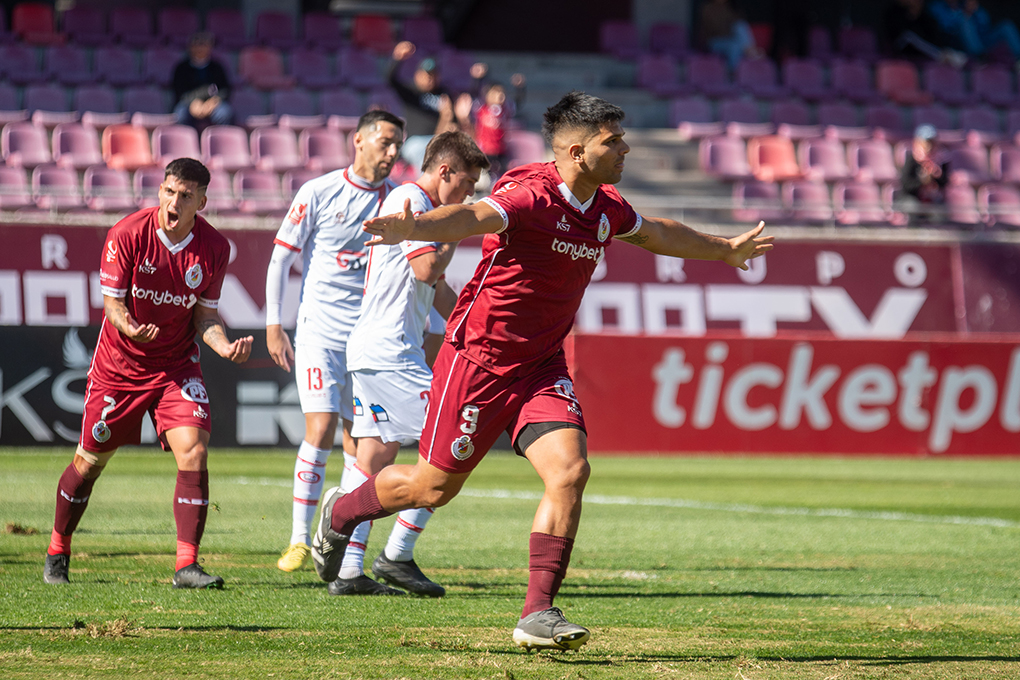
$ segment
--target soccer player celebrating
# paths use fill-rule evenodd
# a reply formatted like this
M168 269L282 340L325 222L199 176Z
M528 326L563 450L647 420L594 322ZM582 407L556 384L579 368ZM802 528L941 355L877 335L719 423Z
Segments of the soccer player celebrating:
M444 319L451 313L457 296L442 277L454 253L454 245L434 242L404 241L397 245L375 247L370 250L361 313L348 341L347 359L354 386L354 420L352 433L357 441L357 465L345 469L340 489L347 493L359 487L367 478L393 462L402 441L420 438L432 374L423 345L427 319L434 304ZM443 132L432 139L425 150L422 176L391 191L380 209L381 215L400 211L407 199L415 216L442 205L461 203L473 193L482 170L489 167L488 158L464 132ZM400 511L385 549L372 564L372 573L384 581L418 595L441 597L446 591L423 574L413 559L414 545L432 513L430 507ZM347 547L338 578L329 585L330 594L358 594L358 583L369 578L363 574L364 553L372 523L364 522L356 528Z
M530 461L546 487L531 529L528 585L523 611L513 633L514 642L526 648L577 649L591 637L588 630L567 620L553 601L565 576L581 513L582 494L590 473L582 414L568 373L562 345L594 270L614 237L662 255L719 261L744 269L747 261L772 249L772 238L760 236L764 225L731 239L706 235L669 219L639 216L611 185L620 181L629 147L624 140L623 111L611 103L580 92L570 92L546 112L543 128L554 154L553 162L520 166L503 175L492 196L472 205L446 206L415 217L406 203L403 212L368 221L364 228L376 236L368 245L397 243L406 239L452 243L474 234L485 234L482 259L448 321L447 338L436 361L417 465L388 465L350 494L329 496L323 507L321 560L338 569L352 531L359 524L406 509L443 506L457 495L472 470L504 430L510 434L515 450Z
M211 418L209 400L202 378L196 334L219 355L240 364L250 357L252 336L228 341L217 308L230 250L229 242L196 212L204 208L210 173L199 161L183 157L168 164L159 192L159 206L139 211L119 221L108 233L100 269L105 316L88 376L81 437L73 460L59 480L54 525L44 567L44 581L51 584L68 583L71 537L87 507L94 483L120 445L139 443L144 414L151 414L163 449L173 452L178 468L173 510L178 532L174 588L222 588L223 578L206 574L196 559L207 516L209 497L207 460Z
M362 221L376 216L383 201L395 185L387 179L400 151L404 135L403 120L385 111L370 111L360 118L354 135L355 155L352 165L311 180L300 188L274 240L275 246L267 272L267 346L274 361L287 372L294 368L301 407L305 415L306 434L298 449L294 472L292 530L289 544L278 561L279 569L290 572L299 569L310 555L310 527L323 491L325 467L334 443L338 421L342 418L345 469L353 464L355 450L350 431L353 414L351 388L346 359L346 342L359 314L363 294L368 235L361 229ZM289 270L300 254L303 266L294 347L281 325L281 311ZM381 593L391 590L367 577L361 585Z

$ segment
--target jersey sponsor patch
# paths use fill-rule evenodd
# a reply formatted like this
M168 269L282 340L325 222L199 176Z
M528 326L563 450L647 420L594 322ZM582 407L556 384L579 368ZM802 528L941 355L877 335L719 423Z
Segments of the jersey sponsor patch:
M566 232L570 232L570 224L567 219L566 215L564 213L559 219L556 224L556 228L561 231Z
M454 440L451 445L451 454L458 460L463 461L470 457L475 451L474 445L469 435L465 434Z
M155 265L151 264L148 258L145 258L143 263L139 265L138 270L141 273L150 275L155 273L157 269Z
M554 238L551 249L555 252L569 255L572 260L584 259L588 259L597 263L601 261L604 256L605 247L595 248L583 243L579 244Z
M116 244L113 240L109 240L107 244L105 255L106 262L111 263L116 262L118 252L118 248Z
M512 191L520 186L517 182L513 181L509 181L500 188L496 190L495 195L501 195L506 194Z
M208 417L208 413L203 409L201 405L197 405L192 415L197 418L204 420Z
M354 397L353 402L354 412L354 416L364 416L364 408L362 403L358 397Z
M373 419L376 423L389 421L388 415L383 407L378 404L371 404L369 408L372 414Z
M189 288L194 289L201 285L203 278L203 272L200 263L196 263L185 272L185 282Z
M289 212L287 218L293 225L299 225L303 220L307 212L308 204L306 203L298 203L293 206Z
M368 253L364 251L341 250L338 254L336 259L339 266L342 271L357 271L363 269L367 260Z
M192 377L185 380L182 386L181 391L182 396L189 401L200 404L208 404L209 400L207 392L201 379L196 377Z

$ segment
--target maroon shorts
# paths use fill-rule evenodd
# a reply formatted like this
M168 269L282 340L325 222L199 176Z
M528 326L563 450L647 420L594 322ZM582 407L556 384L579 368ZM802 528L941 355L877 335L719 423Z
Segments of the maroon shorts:
M560 422L572 423L584 431L584 422L562 350L527 375L501 376L487 371L461 356L448 344L444 344L435 362L427 412L419 447L420 455L433 466L450 473L466 473L472 470L505 430L515 442L522 428L531 423Z
M208 397L199 367L195 366L174 376L137 390L128 390L108 385L90 378L86 391L80 445L84 450L95 453L106 453L125 445L140 443L143 419L147 411L151 414L160 440L165 450L169 450L164 435L166 430L181 427L193 427L210 431L211 416Z

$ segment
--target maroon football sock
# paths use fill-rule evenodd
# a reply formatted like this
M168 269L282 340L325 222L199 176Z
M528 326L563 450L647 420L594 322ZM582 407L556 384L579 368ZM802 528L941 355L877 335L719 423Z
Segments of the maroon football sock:
M65 540L52 540L48 550L49 554L70 554L70 539L86 509L96 479L87 480L83 478L72 463L64 471L58 483L53 533L62 536Z
M534 612L550 608L566 574L574 541L572 538L554 536L533 531L530 536L529 578L525 604L521 619Z
M208 471L178 471L176 484L174 492L174 516L177 529L177 540L196 546L200 545L208 512L209 496Z
M363 522L379 519L394 514L384 510L378 498L375 487L375 480L377 475L373 475L355 490L345 495L334 504L331 517L331 528L341 535L350 536L358 525Z

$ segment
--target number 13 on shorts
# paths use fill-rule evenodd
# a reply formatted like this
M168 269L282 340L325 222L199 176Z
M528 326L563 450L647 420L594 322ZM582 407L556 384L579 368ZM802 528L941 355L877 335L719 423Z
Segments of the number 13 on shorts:
M461 416L463 421L460 426L460 430L466 434L472 434L477 430L477 426L479 414L479 407L469 404L462 407Z

